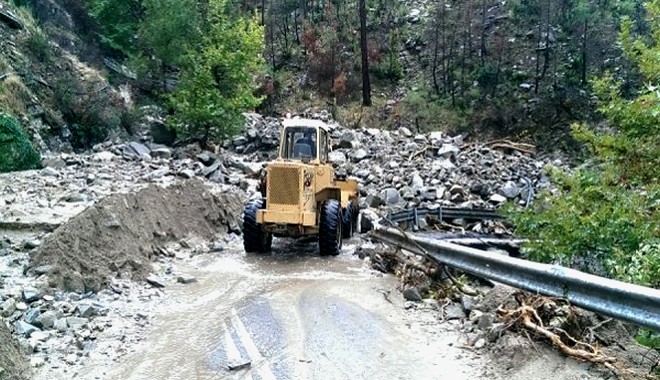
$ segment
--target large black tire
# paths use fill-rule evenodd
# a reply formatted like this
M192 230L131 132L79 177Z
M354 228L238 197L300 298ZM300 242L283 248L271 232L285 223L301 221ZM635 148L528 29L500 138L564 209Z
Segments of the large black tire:
M341 206L338 200L331 199L324 202L321 206L319 240L319 251L321 256L335 256L340 253L342 245L342 217Z
M352 237L355 231L356 224L355 220L357 215L356 214L357 210L355 210L353 203L349 203L343 211L342 220L342 236L344 239L348 239Z
M243 230L242 228L244 248L247 253L266 253L270 251L272 244L272 234L262 230L261 226L257 223L256 218L257 210L265 208L265 202L262 198L248 203L245 207L243 221Z

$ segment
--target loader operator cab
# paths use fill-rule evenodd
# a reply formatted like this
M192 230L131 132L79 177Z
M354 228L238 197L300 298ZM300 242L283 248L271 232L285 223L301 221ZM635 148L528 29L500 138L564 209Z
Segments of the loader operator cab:
M282 135L283 139L281 146L280 158L286 161L301 161L307 163L311 162L325 164L328 159L328 135L325 129L314 126L298 126L294 125L288 126L285 125L284 130Z

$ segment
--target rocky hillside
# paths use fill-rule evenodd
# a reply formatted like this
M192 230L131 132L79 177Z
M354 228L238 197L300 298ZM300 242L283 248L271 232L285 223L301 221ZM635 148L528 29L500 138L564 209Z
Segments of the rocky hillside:
M80 37L76 32L85 27L85 15L81 16L80 9L50 0L29 2L20 7L6 1L0 1L0 109L17 117L32 138L34 144L41 151L68 151L101 141L111 133L116 135L129 127L127 114L131 101L130 91L110 84L107 79L108 75L93 41Z

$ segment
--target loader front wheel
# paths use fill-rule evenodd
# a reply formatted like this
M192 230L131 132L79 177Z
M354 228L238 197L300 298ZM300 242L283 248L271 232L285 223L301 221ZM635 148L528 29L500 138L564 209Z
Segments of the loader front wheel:
M355 215L357 212L352 202L347 205L343 212L342 219L342 234L344 239L348 239L352 237L356 229L356 223L357 215Z
M330 255L335 256L340 253L342 245L342 217L341 206L338 200L331 199L324 202L321 207L319 233L319 251L321 256L326 256Z
M247 253L266 253L271 250L272 242L272 234L264 231L257 222L256 216L259 209L263 209L265 206L265 202L262 198L248 203L245 207L243 221L243 230L242 228L244 248Z

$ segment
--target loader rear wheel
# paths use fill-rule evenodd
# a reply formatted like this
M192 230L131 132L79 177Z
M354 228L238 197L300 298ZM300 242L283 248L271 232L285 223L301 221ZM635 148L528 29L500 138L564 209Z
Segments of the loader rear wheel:
M342 219L341 206L338 200L331 199L324 202L321 207L319 237L319 251L321 256L326 256L330 255L335 256L340 253L342 245Z
M256 215L258 210L265 208L265 202L262 198L248 203L245 207L244 211L243 226L243 238L244 248L247 253L266 253L270 251L272 244L272 234L264 231L258 223L257 224Z

